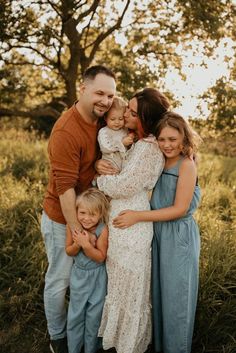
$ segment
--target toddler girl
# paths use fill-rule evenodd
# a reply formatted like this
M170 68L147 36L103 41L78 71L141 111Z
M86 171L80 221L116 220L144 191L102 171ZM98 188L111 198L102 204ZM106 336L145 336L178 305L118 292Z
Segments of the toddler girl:
M98 140L101 152L102 152L102 159L108 160L120 172L122 168L122 162L125 156L126 151L128 146L132 145L134 138L134 133L128 133L128 130L124 128L124 114L127 106L124 100L118 97L114 97L112 105L110 109L107 113L105 117L106 126L100 129L98 136Z
M77 214L78 220L83 228L83 231L73 237L68 226L67 228L66 247L66 253L74 258L70 280L70 299L68 312L67 329L67 334L69 353L80 353L84 344L84 353L95 353L98 348L98 340L97 336L100 323L107 285L107 277L105 265L108 243L108 229L107 225L108 220L109 204L108 200L102 192L95 188L91 188L78 195L76 202ZM94 241L94 233L96 236L96 241Z

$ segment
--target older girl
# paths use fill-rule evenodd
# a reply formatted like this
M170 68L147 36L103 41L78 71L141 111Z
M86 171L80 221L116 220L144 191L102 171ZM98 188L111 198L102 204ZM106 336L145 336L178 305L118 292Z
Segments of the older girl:
M195 148L194 135L186 121L176 113L167 112L159 123L157 129L157 137L160 148L165 156L165 168L155 187L151 201L152 211L123 211L114 221L114 225L122 229L144 222L154 222L154 235L152 247L152 297L155 351L167 353L190 353L197 300L198 284L198 270L200 246L200 241L198 227L192 215L198 206L200 196L200 191L197 181L197 173L196 164L193 157Z

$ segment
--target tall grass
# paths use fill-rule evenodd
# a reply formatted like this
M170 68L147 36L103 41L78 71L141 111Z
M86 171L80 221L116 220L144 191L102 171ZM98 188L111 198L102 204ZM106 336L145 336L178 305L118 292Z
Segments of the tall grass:
M1 178L0 191L0 229L1 245L0 292L0 307L1 313L0 324L1 328L0 337L1 353L46 352L46 329L42 298L44 274L46 266L46 259L39 229L42 199L47 178L46 141L38 139L34 133L29 134L21 130L10 129L6 130L3 127L0 138L0 153L2 157L0 163L0 174Z
M40 218L42 207L42 201L47 179L47 172L48 168L46 150L47 141L39 138L33 132L27 133L22 130L2 126L0 138L0 174L1 178L0 191L0 225L1 247L0 291L1 325L0 337L1 353L48 353L48 339L42 299L43 295L44 275L47 265L44 247L40 232ZM193 353L236 353L236 239L235 234L236 158L217 156L203 153L200 158L199 169L199 178L202 191L202 202L196 216L201 232L200 286L193 345Z

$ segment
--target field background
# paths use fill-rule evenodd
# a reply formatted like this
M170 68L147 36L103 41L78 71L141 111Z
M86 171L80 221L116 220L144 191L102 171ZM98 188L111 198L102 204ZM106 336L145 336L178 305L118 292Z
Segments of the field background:
M1 177L0 192L0 207L1 259L0 280L1 330L0 335L1 353L48 353L48 338L43 306L43 296L44 276L47 264L43 243L40 232L40 220L42 208L42 201L47 179L48 166L46 148L48 139L40 138L34 131L28 132L15 122L14 127L6 121L2 121L0 137L0 173ZM215 146L204 145L199 157L199 180L202 191L202 201L196 217L200 227L201 233L200 287L193 346L193 353L236 353L236 245L235 230L236 158L215 153Z

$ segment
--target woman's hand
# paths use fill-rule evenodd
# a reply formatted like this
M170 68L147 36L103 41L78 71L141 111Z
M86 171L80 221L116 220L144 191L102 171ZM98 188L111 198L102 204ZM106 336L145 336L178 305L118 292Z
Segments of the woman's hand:
M120 213L117 217L113 219L113 226L116 228L124 229L129 227L139 222L138 215L138 211L126 210L125 210L121 212Z
M97 160L95 164L95 168L98 173L98 174L103 175L114 175L119 173L119 170L114 167L110 162L102 159L98 160Z

